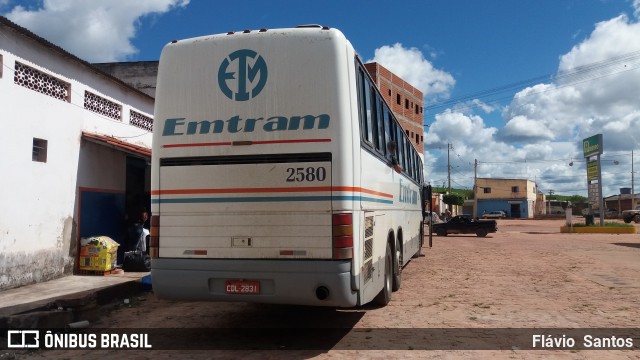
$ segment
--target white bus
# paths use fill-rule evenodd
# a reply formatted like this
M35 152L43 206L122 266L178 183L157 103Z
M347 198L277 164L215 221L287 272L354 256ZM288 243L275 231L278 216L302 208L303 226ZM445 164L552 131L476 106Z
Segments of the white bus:
M420 251L423 241L422 194L422 161L342 32L317 25L288 29L265 29L200 37L167 43L160 58L156 97L152 163L151 275L155 295L167 299L229 301L351 307L372 301L385 306L401 283L401 269Z

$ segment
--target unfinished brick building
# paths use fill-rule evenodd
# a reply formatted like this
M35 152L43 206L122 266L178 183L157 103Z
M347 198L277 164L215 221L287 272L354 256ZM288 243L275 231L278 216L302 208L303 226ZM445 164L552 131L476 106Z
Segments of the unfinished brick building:
M424 151L423 138L423 93L378 63L374 62L365 64L365 67L372 77L381 93L391 108L396 117L416 148L421 155Z

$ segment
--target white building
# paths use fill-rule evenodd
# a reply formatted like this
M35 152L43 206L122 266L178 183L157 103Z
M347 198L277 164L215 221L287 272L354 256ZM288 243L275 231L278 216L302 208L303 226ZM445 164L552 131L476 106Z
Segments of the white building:
M107 235L120 242L124 241L126 232L126 214L147 204L149 193L149 164L154 99L150 96L99 70L84 61L0 16L0 152L0 290L51 279L72 273L77 267L80 236Z

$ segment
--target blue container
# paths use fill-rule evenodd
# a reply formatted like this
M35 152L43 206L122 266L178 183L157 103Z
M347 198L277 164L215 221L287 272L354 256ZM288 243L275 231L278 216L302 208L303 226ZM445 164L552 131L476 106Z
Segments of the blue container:
M142 290L145 291L152 291L152 279L150 274L141 278Z

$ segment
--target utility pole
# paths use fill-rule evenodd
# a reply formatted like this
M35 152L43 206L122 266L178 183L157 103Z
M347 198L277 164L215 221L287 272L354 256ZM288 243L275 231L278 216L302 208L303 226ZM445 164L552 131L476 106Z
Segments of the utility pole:
M452 144L448 143L447 147L447 151L448 169L448 193L451 194L451 174L450 155L450 151L451 145Z
M633 151L632 149L631 156L631 173L632 189L631 194L632 192L631 199L631 209L629 210L634 210L635 208L635 197L634 178L634 160Z
M551 199L550 197L554 194L554 190L549 190L548 208L548 212L546 213L551 214Z
M474 197L473 216L474 220L478 215L478 211L477 208L478 204L477 197L478 193L477 188L478 190L477 183L477 166L478 162L476 158L474 161L474 184L473 191Z

